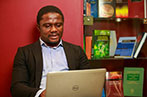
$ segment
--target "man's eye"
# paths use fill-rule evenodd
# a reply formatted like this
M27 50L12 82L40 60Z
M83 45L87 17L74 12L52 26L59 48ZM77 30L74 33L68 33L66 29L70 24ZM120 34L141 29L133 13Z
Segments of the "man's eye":
M61 24L56 24L56 27L61 27L63 25Z
M52 25L47 24L42 25L46 28L48 28Z
M45 25L46 28L50 27L50 25Z

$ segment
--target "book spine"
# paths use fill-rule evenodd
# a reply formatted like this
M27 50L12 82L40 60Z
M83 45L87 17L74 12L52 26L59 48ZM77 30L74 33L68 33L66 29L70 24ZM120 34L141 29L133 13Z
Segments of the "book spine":
M109 52L109 56L114 56L117 45L116 32L114 30L110 30L110 47L109 45L110 49Z
M146 39L147 35L145 32L138 46L136 52L135 50L134 58L137 58L138 55L141 50L142 47Z
M99 1L95 0L90 0L91 8L91 16L94 16L92 17L97 18L98 17L98 13L97 2Z
M146 11L147 7L146 8L147 3L146 0L144 0L144 18L147 18L147 9Z
M91 7L90 0L87 0L86 5L86 16L91 16Z
M86 54L89 60L90 58L91 60L91 54L92 42L92 36L86 36L85 39L85 44L86 50Z
M116 3L116 17L119 18L128 18L128 2L124 1L125 0L120 1L118 0Z
M83 6L84 5L83 11L83 15L86 16L86 4L87 0L84 0L83 4L84 2Z

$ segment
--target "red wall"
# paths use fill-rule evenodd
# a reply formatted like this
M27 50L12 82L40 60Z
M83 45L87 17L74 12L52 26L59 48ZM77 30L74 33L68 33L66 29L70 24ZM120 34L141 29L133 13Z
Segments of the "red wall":
M39 35L39 33L37 29L36 28L36 16L38 11L42 6L49 5L55 5L59 7L63 12L65 16L65 25L63 37L64 41L65 40L82 46L82 36L83 29L82 26L82 14L82 10L83 0L1 0L0 3L0 36L1 34L0 40L1 44L0 49L0 78L0 97L11 97L10 90L11 77L13 61L16 52L18 47L31 43L37 40Z

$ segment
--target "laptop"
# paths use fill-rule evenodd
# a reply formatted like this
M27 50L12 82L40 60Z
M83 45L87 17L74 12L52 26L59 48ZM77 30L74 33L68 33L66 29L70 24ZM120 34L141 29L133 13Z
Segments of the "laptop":
M96 69L78 70L65 71L55 72L51 72L47 74L46 91L46 97L100 97L102 96L102 92L104 85L105 77L106 73L106 69L104 68L100 69Z

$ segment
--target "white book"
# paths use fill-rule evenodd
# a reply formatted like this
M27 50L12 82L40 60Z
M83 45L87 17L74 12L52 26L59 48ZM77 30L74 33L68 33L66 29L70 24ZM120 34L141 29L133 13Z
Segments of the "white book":
M147 10L146 4L147 4L146 0L144 0L144 18L147 18L147 11L146 8Z
M146 39L147 35L147 33L144 33L144 34L138 45L138 48L137 46L136 50L134 54L134 58L137 58L138 55Z
M117 31L111 30L110 31L110 45L109 54L110 56L114 56L117 45L116 32Z

